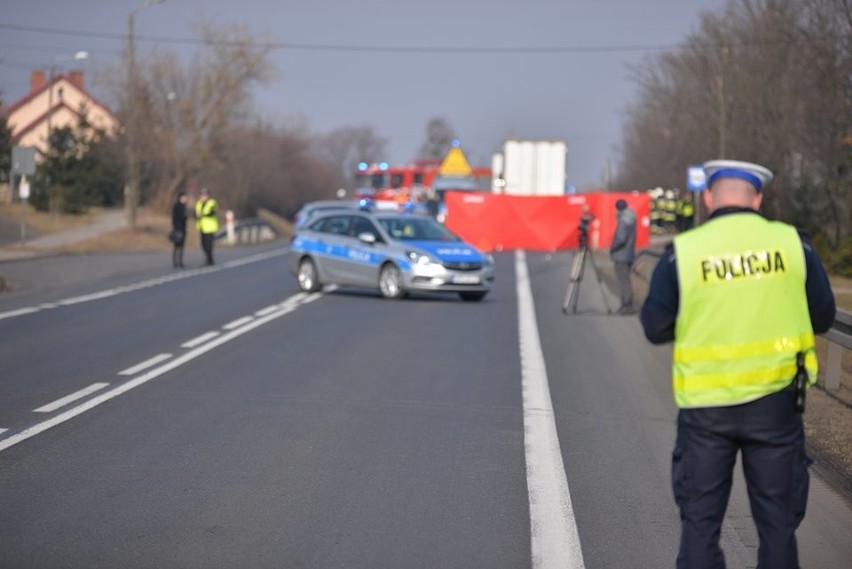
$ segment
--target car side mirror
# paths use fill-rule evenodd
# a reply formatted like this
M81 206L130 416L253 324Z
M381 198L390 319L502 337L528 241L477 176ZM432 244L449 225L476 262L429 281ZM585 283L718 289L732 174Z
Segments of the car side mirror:
M372 233L366 232L358 234L358 239L362 242L370 245L374 245L377 241L376 236Z

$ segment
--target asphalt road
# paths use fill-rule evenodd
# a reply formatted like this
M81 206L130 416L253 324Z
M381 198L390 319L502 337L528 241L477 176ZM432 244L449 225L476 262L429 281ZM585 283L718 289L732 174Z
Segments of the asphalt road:
M570 254L497 254L497 288L481 303L464 303L453 296L384 301L373 291L335 290L309 296L299 293L279 245L220 251L217 267L172 272L164 255L56 257L2 264L2 273L19 291L0 295L0 431L0 519L0 568L119 567L501 568L538 567L639 568L673 567L680 524L668 484L675 411L668 383L670 348L648 346L635 317L606 316L597 282L589 277L580 285L579 315L561 314ZM807 518L799 532L802 566L812 569L849 567L852 562L852 506L814 475ZM722 538L730 568L754 567L757 545L742 482L738 477Z

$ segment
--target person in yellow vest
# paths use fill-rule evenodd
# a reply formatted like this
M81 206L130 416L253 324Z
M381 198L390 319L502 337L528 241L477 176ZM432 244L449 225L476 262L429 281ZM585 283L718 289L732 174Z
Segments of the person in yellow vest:
M218 210L218 205L215 199L210 196L207 188L202 188L199 199L195 205L196 226L199 231L201 244L206 258L206 265L210 266L214 264L213 251L215 236L219 229Z
M652 233L657 234L663 233L663 223L662 219L663 209L663 192L662 188L658 188L650 192L652 200L651 203L650 220Z
M802 417L806 389L816 381L817 361L814 351L814 334L829 330L835 315L835 301L824 268L808 236L789 225L765 219L758 213L764 187L774 175L762 165L730 160L715 160L704 164L708 185L702 196L711 216L705 224L676 236L655 268L640 316L645 335L654 345L674 341L672 370L674 398L678 408L677 437L672 457L672 486L682 523L677 568L725 569L725 559L719 544L720 531L729 497L734 465L740 452L753 516L759 537L757 566L763 569L799 569L795 533L805 513L809 481Z
M661 209L662 225L665 233L671 233L676 231L677 215L677 201L673 190L666 190L661 201Z
M678 209L677 213L678 219L678 232L686 231L692 228L694 219L695 210L691 192L686 192L678 201Z

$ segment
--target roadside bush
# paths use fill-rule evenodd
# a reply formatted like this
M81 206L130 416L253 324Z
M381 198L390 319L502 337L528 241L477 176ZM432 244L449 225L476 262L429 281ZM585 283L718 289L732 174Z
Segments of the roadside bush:
M43 156L34 181L31 202L37 210L71 214L83 214L92 206L113 206L119 203L121 198L122 176L120 165L115 159L114 143L100 133L88 131L83 123L76 131L66 127L54 129L51 133L49 149Z
M837 249L833 249L828 245L828 241L822 234L818 234L814 239L814 244L826 269L829 273L834 275L852 278L852 238L845 240Z

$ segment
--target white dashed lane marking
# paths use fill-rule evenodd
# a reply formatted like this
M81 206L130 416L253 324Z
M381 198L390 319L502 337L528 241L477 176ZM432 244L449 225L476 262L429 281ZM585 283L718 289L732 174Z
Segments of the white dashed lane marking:
M107 391L99 394L42 422L26 427L10 436L0 439L0 452L67 421L189 362L222 345L293 311L300 306L314 301L322 297L322 293L306 295L300 293L277 305L277 310L263 317L251 319L246 325L225 333L213 332L198 337L193 342L204 343L176 357L135 377L113 387ZM49 405L55 410L73 400L83 397L89 393L78 392ZM99 389L109 384L94 384L87 389ZM47 409L47 405L39 409ZM0 433L5 432L0 428Z
M248 323L254 319L250 316L246 316L233 321L223 326L223 329L228 330L232 330Z
M185 348L193 348L210 340L216 337L220 334L218 331L211 331L190 340L180 345Z
M172 354L168 353L164 353L153 357L134 366L119 372L119 375L131 376L141 371L158 364L172 357Z
M256 316L261 317L274 312L281 309L281 305L273 305L257 311L255 313Z
M71 403L83 398L108 386L110 384L101 382L102 383L95 383L83 389L34 410L34 412L41 413L50 413Z

